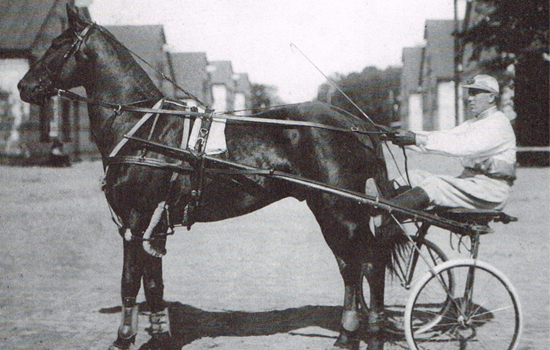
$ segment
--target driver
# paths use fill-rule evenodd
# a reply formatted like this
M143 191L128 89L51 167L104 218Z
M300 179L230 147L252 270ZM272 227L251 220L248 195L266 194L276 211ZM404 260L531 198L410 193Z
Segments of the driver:
M457 177L446 175L436 175L420 170L412 171L409 176L411 188L390 200L394 205L416 210L420 210L435 206L448 207L457 207L473 209L502 209L508 200L513 183L515 179L516 147L515 135L509 120L503 113L497 110L497 97L499 93L499 84L493 76L481 74L476 76L464 86L468 91L468 101L470 109L475 117L450 130L429 132L401 131L391 139L393 143L419 152L459 157L464 168L463 172ZM396 183L401 186L409 185L402 179L396 179Z

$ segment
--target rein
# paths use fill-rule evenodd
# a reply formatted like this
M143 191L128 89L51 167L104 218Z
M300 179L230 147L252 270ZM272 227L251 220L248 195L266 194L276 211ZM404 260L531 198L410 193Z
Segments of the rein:
M387 135L390 131L384 126L376 124L369 117L369 121L380 131L366 131L354 126L349 128L342 128L314 122L284 120L278 119L270 119L240 116L238 117L225 114L217 113L214 119L221 119L230 120L243 123L252 123L269 124L287 126L302 126L342 132L350 132L368 135L373 134ZM53 88L54 92L59 96L74 101L79 101L100 106L109 109L113 109L115 117L124 111L132 112L145 113L166 114L187 117L194 116L201 117L212 116L212 113L204 113L189 111L178 111L137 107L128 105L116 104L91 99L65 90ZM67 60L79 49L86 39L89 34L92 27L98 28L103 34L110 34L94 23L89 23L80 33L74 32L76 39L63 57L63 62L54 73L46 65L46 69L52 81L57 81L57 76ZM197 101L204 106L202 102L179 86L163 74L159 72L147 62L130 50L111 35L108 35L119 45L120 45L153 69L160 74L165 79Z
M60 89L56 89L57 95L70 100L83 102L90 104L98 105L104 108L113 110L117 114L124 112L151 113L173 115L184 117L189 117L194 116L201 117L206 117L211 115L211 113L205 113L189 111L146 108L132 106L105 102L92 99L76 94L72 92ZM354 126L349 128L342 128L314 122L286 120L282 119L271 119L242 116L233 116L225 114L220 114L216 113L213 119L223 119L236 122L245 123L271 124L273 125L311 127L341 132L349 132L363 134L367 135L372 134L378 134L385 135L388 131L366 131Z

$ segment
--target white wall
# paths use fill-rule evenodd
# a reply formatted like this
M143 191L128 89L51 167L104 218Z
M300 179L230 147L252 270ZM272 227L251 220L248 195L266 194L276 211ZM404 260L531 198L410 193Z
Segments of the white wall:
M0 151L9 153L18 152L16 145L19 141L19 128L22 123L28 120L30 111L30 105L22 101L19 96L19 92L16 85L29 69L29 64L27 59L0 59L0 90L8 94L7 99L0 102L0 118L7 118L11 119L11 127L10 134L7 140L1 140L3 147L6 141L5 148Z
M423 131L423 121L422 98L422 94L419 93L409 94L409 100L408 107L409 109L408 124L407 126L409 130L414 131Z
M447 130L457 126L457 121L455 117L455 84L453 80L449 82L442 82L438 83L437 94L438 115L436 117L436 126L437 130ZM459 117L458 124L464 120L463 113L463 106L461 96L462 87L459 90Z
M240 110L244 110L247 108L246 103L246 96L244 93L238 92L235 94L234 109L235 111L239 111L235 114L240 115L245 115L247 111L242 111Z
M223 112L227 110L227 90L225 85L220 84L216 84L212 86L213 99L214 99L212 107L216 112Z

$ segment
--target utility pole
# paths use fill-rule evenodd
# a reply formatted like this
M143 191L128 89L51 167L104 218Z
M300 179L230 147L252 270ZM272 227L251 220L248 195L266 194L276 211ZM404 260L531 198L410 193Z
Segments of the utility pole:
M459 99L460 85L460 72L459 65L461 64L460 59L460 45L458 36L459 32L458 6L458 0L454 0L454 69L455 91L454 95L455 97L455 125L459 125L460 121L460 103Z

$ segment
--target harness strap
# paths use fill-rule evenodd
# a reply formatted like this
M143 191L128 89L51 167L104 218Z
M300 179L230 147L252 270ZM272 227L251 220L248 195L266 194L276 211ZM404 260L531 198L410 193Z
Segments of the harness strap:
M191 126L191 122L190 118L184 118L184 125L181 143L180 144L180 149L184 149L188 148L188 144L190 135L192 130ZM180 172L174 171L172 174L170 181L169 193L171 193ZM189 215L187 205L184 211L184 217L183 222L189 222L188 215ZM173 202L175 203L179 202L183 194L180 191L180 196ZM195 106L190 109L194 112L198 112L198 110ZM184 160L179 160L179 165L183 167ZM193 169L191 173L195 172L195 168L189 166L189 168ZM188 225L188 229L190 229L190 225ZM168 223L169 227L172 224Z
M106 179L109 169L109 165L114 163L113 159L128 141L128 138L123 138L113 149L105 162L104 174L103 178ZM149 120L153 113L147 113L135 124L129 132L129 134L135 134L143 124ZM123 223L120 217L116 214L114 210L107 200L112 219L118 227L120 232L125 228ZM163 99L161 99L154 105L153 110L160 107L162 103ZM103 183L103 190L105 190L105 186Z
M149 120L151 116L155 113L155 109L161 108L160 107L164 99L161 99L156 103L152 109L150 109L151 112L146 113L132 128L128 133L128 135L132 135L136 133L143 124ZM128 139L127 138L123 138L111 152L109 156L109 158L111 158L115 157L122 148L128 141Z
M198 153L198 161L196 167L196 171L191 174L191 198L184 211L184 220L183 225L187 226L188 230L189 230L195 221L194 216L197 208L199 207L203 191L205 179L206 165L206 147L208 140L213 119L213 110L206 110L211 113L206 117L201 118L201 123L198 138L197 136L197 141L194 147L194 151ZM199 121L195 121L196 124Z
M183 162L174 163L170 163L160 159L147 157L135 156L119 156L115 157L109 158L105 161L108 165L119 164L124 164L143 165L157 168L168 169L173 170L175 174L191 172L195 170L195 168L190 166L184 165Z

